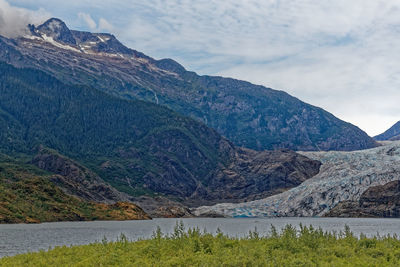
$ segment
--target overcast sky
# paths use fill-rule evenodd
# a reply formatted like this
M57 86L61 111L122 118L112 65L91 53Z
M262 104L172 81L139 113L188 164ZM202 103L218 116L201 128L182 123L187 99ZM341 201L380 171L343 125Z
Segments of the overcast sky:
M323 108L344 120L353 123L371 135L378 135L400 119L400 0L394 0L197 0L118 0L99 1L79 0L58 1L54 0L0 0L0 28L11 30L10 21L13 25L26 23L26 19L36 23L50 16L61 18L72 29L107 32L111 32L126 45L156 58L173 58L189 69L202 74L228 76L286 91L306 102ZM21 21L15 21L14 13L23 14Z

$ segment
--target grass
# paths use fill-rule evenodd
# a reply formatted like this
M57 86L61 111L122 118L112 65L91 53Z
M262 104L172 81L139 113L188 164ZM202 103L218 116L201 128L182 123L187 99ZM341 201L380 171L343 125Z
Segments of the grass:
M336 233L331 233L309 227L300 226L299 230L289 225L279 233L274 227L266 237L260 236L256 231L252 232L245 238L237 238L229 237L220 232L215 235L195 229L186 231L182 223L176 225L173 234L164 236L158 228L151 239L129 242L123 234L116 242L103 241L88 245L71 247L58 247L46 252L29 253L0 259L0 266L400 266L400 240L395 236L378 237L368 238L362 234L358 239L347 227L344 232Z

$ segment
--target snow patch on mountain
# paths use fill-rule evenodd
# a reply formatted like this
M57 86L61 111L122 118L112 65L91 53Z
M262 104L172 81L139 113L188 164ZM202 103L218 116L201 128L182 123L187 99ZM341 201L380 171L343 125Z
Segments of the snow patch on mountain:
M43 40L51 44L56 47L81 53L82 51L78 49L71 46L60 43L54 40L53 37L48 36L45 34L42 35Z
M105 37L103 36L97 35L97 37L100 41L104 43L110 40L110 38L109 37Z

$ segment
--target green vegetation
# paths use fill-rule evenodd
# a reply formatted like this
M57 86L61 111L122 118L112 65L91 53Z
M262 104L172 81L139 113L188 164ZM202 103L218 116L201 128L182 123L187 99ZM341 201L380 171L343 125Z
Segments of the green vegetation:
M300 231L288 225L279 234L274 227L267 237L262 237L255 231L249 233L248 237L242 238L235 238L229 237L218 231L216 235L202 232L198 229L190 229L186 232L182 223L176 226L172 235L163 235L159 229L154 233L152 239L129 242L123 234L116 243L104 241L88 245L72 247L58 247L47 252L31 253L0 259L0 266L400 266L400 240L396 237L380 237L368 238L363 235L359 238L355 237L347 227L344 232L336 233L330 233L311 227L300 226Z
M217 132L194 120L180 115L166 108L153 104L140 101L124 100L109 95L92 88L81 86L67 85L41 71L26 69L18 69L0 62L0 152L13 156L22 153L32 156L40 145L53 149L89 167L103 179L129 194L133 195L150 194L154 192L165 194L177 194L180 198L192 194L198 183L192 179L187 183L179 181L169 181L173 184L185 184L181 191L164 183L166 175L188 180L190 176L198 178L204 184L209 173L228 160L229 144L223 151L220 147L221 142L227 142Z
M0 223L33 223L55 221L71 221L94 220L121 220L144 219L149 218L142 210L135 205L127 203L118 203L111 205L87 202L68 195L50 181L50 175L32 165L21 162L8 157L0 157Z
M139 52L128 49L115 40L102 45L101 51L120 51L117 53L135 55L133 61L117 60L112 60L108 57L94 57L86 56L82 58L79 54L68 53L68 57L57 48L50 49L46 46L39 48L36 44L33 49L23 46L19 47L22 51L26 49L30 52L21 53L37 56L24 56L12 50L12 45L6 45L8 53L5 58L18 58L20 65L32 66L52 74L60 80L67 83L87 85L102 90L107 93L127 99L139 99L164 105L180 113L202 121L239 146L261 150L267 149L286 148L294 150L351 150L375 147L376 143L364 132L355 126L340 120L328 112L300 101L284 92L270 89L234 79L209 76L200 76L193 72L187 71L180 65L171 59L155 60ZM74 35L82 34L74 31ZM90 37L90 32L84 34Z

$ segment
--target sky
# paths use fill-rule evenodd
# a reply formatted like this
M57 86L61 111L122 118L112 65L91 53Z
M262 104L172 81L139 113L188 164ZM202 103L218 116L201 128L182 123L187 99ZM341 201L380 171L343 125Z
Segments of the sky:
M51 0L0 0L0 34L10 36L20 31L22 26L31 23L37 24L51 17L59 17L72 29L112 33L125 45L157 59L172 58L188 69L203 75L217 75L245 80L272 88L285 91L306 102L323 108L341 119L356 125L372 136L383 132L400 119L400 0L197 0L110 0L106 1L72 0L65 1Z

